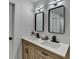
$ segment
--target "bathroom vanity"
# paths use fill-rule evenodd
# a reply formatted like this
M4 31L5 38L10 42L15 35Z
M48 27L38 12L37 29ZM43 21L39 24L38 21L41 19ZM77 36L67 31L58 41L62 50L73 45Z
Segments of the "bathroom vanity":
M27 38L26 37L22 38L22 59L69 59L69 57L68 57L69 55L68 54L69 45L68 44L64 44L64 43L54 43L54 42L52 42L53 44L51 45L50 41L45 41L37 38L29 38L27 37ZM67 55L68 55L68 56Z

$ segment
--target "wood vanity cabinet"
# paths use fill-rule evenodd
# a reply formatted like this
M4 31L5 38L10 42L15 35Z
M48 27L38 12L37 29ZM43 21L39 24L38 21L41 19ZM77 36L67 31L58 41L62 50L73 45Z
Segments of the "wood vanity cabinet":
M22 39L22 59L67 59L65 58L64 58L55 54L48 51L42 48L31 43Z

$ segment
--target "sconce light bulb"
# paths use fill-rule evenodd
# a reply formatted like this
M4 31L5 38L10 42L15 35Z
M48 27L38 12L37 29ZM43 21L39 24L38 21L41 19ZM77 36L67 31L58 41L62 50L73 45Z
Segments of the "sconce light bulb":
M56 6L58 4L56 3L53 5Z

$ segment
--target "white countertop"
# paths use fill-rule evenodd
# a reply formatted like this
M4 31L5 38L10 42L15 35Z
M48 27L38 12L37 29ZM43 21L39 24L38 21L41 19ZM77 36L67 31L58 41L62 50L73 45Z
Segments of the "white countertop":
M60 47L56 49L57 48L52 48L52 47L41 44L43 42L45 42L45 40L43 40L36 38L32 37L34 38L27 36L29 37L23 37L23 39L34 44L47 50L60 56L65 57L66 54L69 47L69 44L61 43L57 43L61 45Z

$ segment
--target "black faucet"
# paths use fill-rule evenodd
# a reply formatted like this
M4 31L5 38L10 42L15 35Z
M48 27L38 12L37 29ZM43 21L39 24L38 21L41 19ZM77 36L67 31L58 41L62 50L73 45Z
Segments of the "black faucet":
M37 33L35 34L36 38L40 38L40 37L39 33Z
M50 39L53 39L50 41L54 42L59 43L59 41L57 41L56 36L54 36Z
M54 36L50 39L53 39L50 41L55 42L56 42L56 36Z

